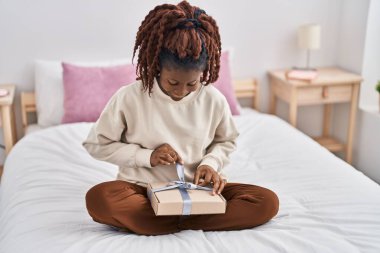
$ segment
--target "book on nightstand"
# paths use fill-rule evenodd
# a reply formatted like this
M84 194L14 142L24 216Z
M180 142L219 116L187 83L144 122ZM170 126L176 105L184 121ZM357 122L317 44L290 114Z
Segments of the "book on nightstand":
M317 70L311 69L294 69L287 71L285 74L287 79L292 80L311 81L317 78L318 74Z

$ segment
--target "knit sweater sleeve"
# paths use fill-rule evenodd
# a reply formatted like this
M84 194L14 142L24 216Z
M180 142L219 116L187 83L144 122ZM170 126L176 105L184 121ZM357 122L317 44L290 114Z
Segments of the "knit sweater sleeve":
M120 89L109 101L105 107L97 121L95 122L90 131L86 140L82 144L84 148L88 151L91 156L99 160L112 163L122 167L128 167L132 168L145 167L151 168L150 159L153 150L144 148L137 144L130 143L125 139L124 134L127 129L127 121L125 115L125 106L122 101L125 101L120 94Z
M219 173L222 173L223 168L229 163L229 156L232 152L236 150L236 140L239 135L239 133L232 117L228 103L225 100L222 112L223 112L221 119L218 125L217 125L214 138L210 145L206 149L206 154L201 161L198 167L202 165L207 165L211 167Z

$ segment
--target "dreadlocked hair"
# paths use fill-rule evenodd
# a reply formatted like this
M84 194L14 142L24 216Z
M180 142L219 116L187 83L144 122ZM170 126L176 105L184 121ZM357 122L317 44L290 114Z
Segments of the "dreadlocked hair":
M192 6L186 1L182 1L178 5L166 4L160 5L151 10L142 22L137 33L133 54L133 60L138 49L138 56L136 72L137 76L137 80L142 80L143 88L151 94L154 81L154 78L158 76L162 67L173 67L185 69L193 69L202 71L201 82L205 85L215 82L218 78L220 66L221 44L218 26L213 18L200 8Z

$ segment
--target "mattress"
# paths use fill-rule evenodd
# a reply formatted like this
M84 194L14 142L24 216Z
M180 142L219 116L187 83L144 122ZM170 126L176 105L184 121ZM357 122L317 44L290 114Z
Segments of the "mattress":
M27 135L33 132L44 129L44 127L38 124L32 124L28 126L27 126L25 130L25 135Z
M88 214L85 205L85 193L95 184L116 179L117 167L111 164L93 159L81 145L92 125L91 123L80 123L61 125L32 132L18 142L7 158L0 186L0 252L4 253L13 252L148 252L258 252L380 252L380 186L365 175L334 155L307 136L276 116L264 114L245 108L241 116L233 116L240 132L237 149L231 156L231 162L225 169L230 181L260 185L276 192L280 200L279 213L270 222L254 228L237 231L220 231L184 230L175 234L155 236L146 236L116 231L112 227L94 222Z

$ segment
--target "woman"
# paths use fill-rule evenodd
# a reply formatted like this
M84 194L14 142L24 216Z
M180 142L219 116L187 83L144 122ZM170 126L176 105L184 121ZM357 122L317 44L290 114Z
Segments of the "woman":
M259 186L239 183L227 183L227 177L222 172L223 168L229 161L229 156L236 148L236 139L239 134L234 123L228 104L224 96L210 84L217 80L220 65L221 45L218 27L214 19L202 10L184 1L177 5L165 4L155 7L144 19L137 34L134 53L138 50L137 72L138 80L134 83L124 86L111 98L83 144L90 154L97 159L110 162L119 166L118 180L101 183L91 188L86 195L86 202L88 211L95 221L127 230L138 234L155 235L174 233L184 229L201 229L206 231L246 229L264 224L277 214L279 203L278 197L273 191ZM156 216L147 197L146 187L148 182L157 181L167 182L178 179L174 163L182 163L185 168L185 180L203 186L212 184L213 194L222 194L227 202L226 214L178 216Z

